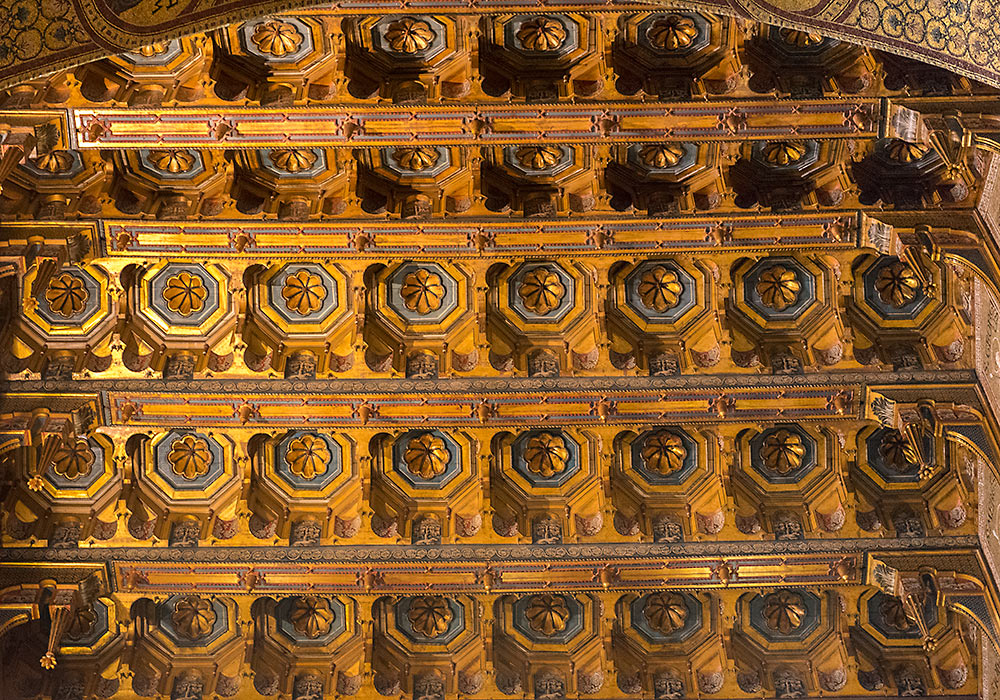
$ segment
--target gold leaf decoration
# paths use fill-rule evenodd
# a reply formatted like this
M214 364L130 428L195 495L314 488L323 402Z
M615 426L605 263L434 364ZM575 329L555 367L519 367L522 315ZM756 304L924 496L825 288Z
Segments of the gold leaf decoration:
M95 462L95 455L87 440L81 439L67 445L65 440L53 457L53 467L56 473L70 480L89 475Z
M176 602L171 618L174 629L180 635L191 640L197 640L205 636L212 630L217 618L216 612L209 601L194 595L190 595L182 598Z
M440 308L446 291L439 275L425 268L421 268L405 276L401 291L401 295L407 308L420 314L426 314Z
M659 430L648 436L645 440L640 454L648 468L665 475L675 472L681 468L687 455L687 450L681 438L667 430Z
M779 29L779 34L784 43L794 47L803 48L817 45L823 42L824 37L814 32L785 28Z
M212 453L206 440L192 435L176 438L172 443L167 456L167 460L175 473L189 480L193 480L208 473L213 457Z
M89 293L82 279L70 273L63 273L51 279L45 293L45 299L51 311L61 316L69 318L82 312L89 297Z
M903 163L911 163L920 160L926 156L931 150L919 144L909 142L899 139L892 139L884 146L884 153L891 159Z
M875 287L882 301L896 308L901 308L914 301L921 290L921 282L912 269L905 262L897 261L880 269L875 282Z
M453 612L445 599L438 596L420 596L411 600L407 615L408 619L414 631L428 638L434 638L446 632L453 618Z
M546 432L534 435L528 439L524 449L524 458L529 469L545 478L564 471L568 464L570 454L563 437Z
M34 161L35 166L40 170L54 174L58 174L68 172L71 168L74 161L73 156L69 151L61 150L53 150L36 158Z
M183 316L188 316L201 310L204 306L208 293L200 276L183 271L168 279L162 292L162 296L169 309Z
M760 450L760 454L766 468L779 474L786 474L802 466L807 449L800 434L784 429L780 429L768 435L764 440Z
M295 630L304 636L313 640L329 632L334 618L329 602L326 598L311 595L298 597L294 600L289 613L289 618Z
M652 45L661 49L672 51L690 46L698 34L697 26L692 18L676 14L671 14L665 17L655 20L647 30L647 37Z
M302 479L312 479L318 475L326 473L331 457L328 445L324 439L315 435L302 435L292 440L289 444L285 454L285 458L291 472Z
M557 308L565 295L566 290L558 274L550 268L542 266L533 269L524 275L517 291L526 309L539 315L546 315Z
M539 16L523 23L516 33L516 38L525 49L532 51L553 51L562 46L567 36L566 28L559 20L546 16Z
M424 479L430 479L444 472L450 459L450 454L442 438L430 433L426 433L417 437L412 438L407 444L403 457L407 467L410 472Z
M560 148L550 145L541 145L539 146L523 146L518 148L515 152L515 159L525 169L542 171L551 168L560 163L563 157L563 152Z
M291 173L297 173L311 168L316 162L318 158L317 153L310 149L287 148L283 149L274 149L269 152L270 159L276 168Z
M802 286L798 280L796 272L781 265L775 265L761 273L756 286L756 290L764 305L777 311L783 311L794 303L797 299Z
M660 264L642 273L638 287L639 297L644 306L661 313L675 306L678 302L683 289L678 276L675 272Z
M659 144L650 144L642 147L638 153L640 159L643 164L650 168L665 168L677 165L680 161L684 154L684 149L677 145Z
M898 473L905 473L910 472L917 468L920 460L907 440L898 429L884 433L878 449L884 463Z
M643 615L652 628L665 634L672 633L683 628L688 618L688 608L682 595L672 592L663 592L649 595L643 609Z
M282 57L297 50L301 44L304 38L297 28L291 23L272 19L261 23L255 27L251 37L252 43L263 53L278 57Z
M327 295L327 291L320 277L306 269L300 269L293 274L289 274L285 279L281 294L288 310L302 316L306 316L319 310Z
M768 163L779 166L785 166L793 164L803 158L807 151L805 145L799 142L781 141L769 142L763 147L762 152L763 159Z
M551 636L566 629L569 620L570 612L565 600L561 595L545 594L541 594L532 596L525 610L525 614L532 629L546 636Z
M434 166L439 161L440 153L436 148L415 146L403 146L395 149L393 153L393 157L400 167L406 170L418 172Z
M767 596L763 604L762 613L768 627L783 634L788 634L801 626L807 614L806 606L801 595L790 591L780 591Z
M187 172L191 170L195 162L195 156L189 151L185 149L160 149L150 151L149 155L149 159L153 166L161 171L174 174Z
M435 38L435 33L427 22L416 18L404 17L389 24L385 33L385 38L391 49L396 52L401 53L413 54L428 48Z

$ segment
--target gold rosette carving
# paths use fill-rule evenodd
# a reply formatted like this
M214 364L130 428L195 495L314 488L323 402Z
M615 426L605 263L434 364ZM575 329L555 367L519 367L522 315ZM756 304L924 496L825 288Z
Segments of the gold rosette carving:
M217 618L216 612L209 601L194 595L188 595L176 602L171 618L173 626L177 633L191 640L196 640L205 636L212 630Z
M200 276L183 271L168 279L162 292L162 296L169 309L183 316L188 316L201 310L207 297L208 293Z
M201 438L191 435L187 435L174 440L167 455L167 460L175 473L189 480L193 480L208 473L213 457L207 441Z
M408 619L413 628L417 633L429 638L434 638L446 632L453 618L453 612L445 599L439 596L422 596L412 599L407 614Z
M87 440L82 439L68 444L64 441L53 457L53 468L56 473L70 480L89 475L95 462L95 456Z
M292 473L304 479L311 479L317 476L326 473L331 457L329 449L325 440L318 436L312 435L302 435L292 440L289 444L285 454L285 458Z
M426 314L440 308L445 292L445 288L439 275L425 268L421 268L405 276L401 291L401 295L407 308L420 314Z
M921 283L911 267L903 262L897 261L880 269L875 282L875 287L882 301L896 308L900 308L914 301L921 289Z
M899 139L892 139L885 145L885 153L891 159L903 163L911 163L920 160L930 152L929 149L919 144L909 142Z
M797 142L783 141L767 143L762 150L762 155L765 161L773 165L782 166L792 165L806 155L806 149L805 145Z
M536 267L525 274L518 288L518 294L527 310L540 315L546 315L557 308L565 295L566 290L558 274L548 267Z
M318 156L313 150L309 149L274 149L269 152L269 157L274 166L281 170L291 173L296 173L310 168L316 163Z
M319 310L327 295L327 291L320 277L306 269L301 269L287 276L281 291L281 295L289 311L302 316L306 316Z
M396 148L393 152L393 157L401 168L411 171L419 172L434 166L439 160L440 154L437 148L416 146L403 146Z
M532 51L552 51L558 49L565 42L567 35L566 28L559 20L545 16L539 16L523 23L516 33L516 38L525 49Z
M304 38L297 28L291 23L273 19L261 23L256 26L251 36L251 42L263 53L278 57L282 57L297 50L301 44Z
M879 446L879 452L885 464L897 472L902 473L910 472L918 466L920 461L913 448L903 435L897 429L884 434Z
M678 276L675 272L661 265L658 265L642 273L638 287L638 294L643 305L658 312L662 313L675 306L678 302L683 289Z
M762 613L768 627L783 634L787 634L800 627L806 616L806 607L801 595L790 591L780 591L767 596L763 604Z
M672 633L683 628L687 620L688 610L685 600L680 594L672 592L664 592L650 595L647 599L643 609L643 615L652 628L665 634Z
M149 160L159 171L175 174L187 172L191 170L195 161L195 156L189 151L185 149L160 149L149 152Z
M802 438L799 434L785 429L780 429L766 437L760 449L760 454L766 468L779 474L786 474L802 466L803 461L807 450Z
M638 155L642 163L649 168L665 168L677 165L680 161L684 154L684 150L680 146L664 144L648 144L639 149Z
M417 437L412 438L407 444L403 457L407 467L411 473L424 479L430 479L444 472L451 457L443 439L431 433L426 433Z
M525 610L525 614L532 629L546 636L551 636L566 629L569 620L570 612L565 600L562 596L550 594L541 594L532 596Z
M523 146L518 148L514 153L515 160L524 168L530 170L545 170L551 168L560 163L563 157L563 153L561 149L555 146L547 145L539 146Z
M641 451L641 455L647 467L662 474L667 475L680 469L683 465L687 454L687 450L681 438L669 431L659 430L648 436L645 440Z
M329 631L334 618L328 599L317 596L303 596L295 599L288 614L295 630L304 636L314 640Z
M426 49L435 38L435 33L427 22L416 18L404 17L389 24L385 33L385 38L392 51L402 53L413 54Z
M63 150L53 150L35 159L34 164L40 170L54 174L58 174L66 172L70 170L73 164L73 157L70 152Z
M45 298L51 311L64 317L69 318L83 311L90 294L83 280L76 276L68 273L64 273L52 279L49 283L45 293Z
M802 286L798 280L796 272L781 265L775 265L762 272L756 286L756 290L764 305L777 311L782 311L792 305L797 299Z
M546 432L531 436L524 448L524 458L529 469L543 477L547 478L564 471L568 464L570 453L563 438L557 435Z
M647 31L647 36L651 44L655 47L669 51L690 47L698 33L697 26L692 18L676 14L671 14L654 21Z

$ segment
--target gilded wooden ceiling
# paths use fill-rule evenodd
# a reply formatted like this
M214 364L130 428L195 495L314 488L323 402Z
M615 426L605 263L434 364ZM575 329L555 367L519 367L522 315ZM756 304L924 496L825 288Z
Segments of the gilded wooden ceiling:
M997 396L1000 350L996 90L947 70L817 33L687 9L573 7L396 14L315 9L236 22L218 30L163 40L8 88L0 96L0 237L2 540L0 551L0 697L58 699L411 697L415 700L615 698L992 697L997 680ZM917 15L938 6L909 0Z

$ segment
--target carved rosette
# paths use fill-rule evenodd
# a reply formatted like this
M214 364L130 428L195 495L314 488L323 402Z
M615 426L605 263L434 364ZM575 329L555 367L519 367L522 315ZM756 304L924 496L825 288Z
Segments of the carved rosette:
M431 433L426 433L411 439L408 443L403 456L406 467L411 473L424 479L431 479L444 473L451 456L443 439Z
M310 480L319 475L325 474L330 463L331 455L327 443L319 436L306 434L299 436L290 442L285 453L285 459L291 472L302 479Z
M553 271L545 267L537 267L526 273L520 281L517 292L527 310L538 315L546 315L558 308L566 293L566 289L558 275Z
M671 14L655 20L649 27L646 33L651 45L659 49L670 52L690 47L698 35L698 29L693 19L683 15Z
M210 601L194 595L190 595L181 598L175 602L171 616L171 620L174 630L182 637L192 641L196 641L208 635L215 625L217 615Z
M664 475L668 475L681 469L687 456L687 449L682 439L677 435L665 430L658 430L647 436L643 443L641 454L643 461L647 468Z
M795 271L780 265L775 265L761 272L756 287L756 291L764 305L776 311L783 311L796 302L801 290L801 284Z
M514 35L521 47L529 51L546 52L558 50L565 43L567 36L567 31L563 22L556 18L548 16L540 16L525 21L518 29Z
M428 638L435 638L447 631L454 617L454 613L446 600L439 596L423 596L414 598L410 602L407 617L412 628L417 633Z
M672 592L654 593L647 597L643 610L643 615L650 627L654 630L668 635L681 629L685 626L689 614L687 605L682 595Z
M53 468L55 473L67 479L72 480L89 475L91 472L96 459L95 454L89 443L86 439L79 439L68 444L65 440L53 457Z
M162 292L162 297L169 310L186 317L198 312L203 308L208 292L200 276L183 271L168 278Z
M299 269L294 273L287 276L281 291L281 295L288 310L300 316L307 316L318 311L322 306L327 294L327 290L320 277L306 269Z
M570 452L563 438L551 433L540 433L529 438L524 448L524 459L527 465L528 469L544 478L548 478L564 471L569 463Z
M213 457L208 444L204 439L191 435L187 435L174 440L167 455L167 460L175 474L189 480L194 480L208 473Z
M570 611L563 596L551 594L539 594L531 597L525 610L525 615L532 630L547 636L551 636L566 629L570 616Z
M425 268L420 268L405 277L401 290L401 294L406 308L419 314L424 315L440 308L446 291L439 275Z
M801 435L785 429L780 429L768 435L761 444L760 456L765 468L778 474L785 475L801 467L806 454L807 450Z
M334 615L328 600L324 598L310 595L296 598L289 611L289 619L297 633L310 639L315 639L329 632L334 619Z
M270 19L255 26L250 37L252 44L262 53L279 58L295 52L302 43L304 38L296 26L288 22L275 19Z
M65 318L71 318L81 313L84 309L89 296L89 292L83 280L79 277L71 273L63 273L51 279L45 293L45 299L51 312Z
M922 285L919 279L912 269L904 262L898 261L879 269L875 282L875 287L881 300L885 303L897 309L904 307L916 300L922 289Z
M766 625L771 629L785 635L789 634L800 627L805 619L807 612L806 606L801 595L791 591L780 591L765 597L762 612Z

